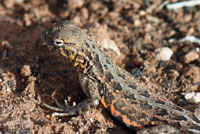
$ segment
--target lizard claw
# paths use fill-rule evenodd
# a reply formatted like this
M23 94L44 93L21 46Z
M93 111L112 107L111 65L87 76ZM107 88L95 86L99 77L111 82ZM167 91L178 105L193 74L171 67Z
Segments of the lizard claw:
M72 108L76 107L74 106L69 106L65 107L63 106L59 103L57 102L59 101L55 101L55 102L58 107L54 107L49 105L45 103L42 104L49 109L60 112L64 112L63 113L59 113L55 112L51 115L55 117L56 116L71 116L77 114L77 110ZM75 105L76 105L76 103L72 104Z
M57 100L56 98L55 101L55 102L57 106L61 108L65 108L69 106L70 105L66 105L66 107L62 106Z
M64 100L65 104L65 106L69 106L68 101L66 100Z

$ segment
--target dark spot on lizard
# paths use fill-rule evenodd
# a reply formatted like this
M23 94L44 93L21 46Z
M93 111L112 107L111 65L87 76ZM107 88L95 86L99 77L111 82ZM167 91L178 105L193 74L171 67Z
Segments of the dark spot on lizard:
M115 90L119 90L119 91L123 90L123 89L120 83L116 81L114 81L113 83L112 81L113 87Z
M182 121L181 120L187 121L187 118L183 116L177 116L173 117L173 119L178 120Z
M142 92L139 94L145 97L150 97L150 94L149 96L148 91L143 91L145 92Z
M93 49L96 49L96 46L94 44L92 45Z
M137 89L137 85L135 84L131 85L128 86L133 89Z
M181 124L178 122L171 122L173 123L169 123L171 124L169 125L176 126L176 128L180 129L181 128Z
M114 77L111 73L107 71L105 75L107 76L105 76L107 79L107 81L111 82L112 79L113 81Z
M200 132L200 127L196 125L192 125L190 128L190 129L199 130Z
M132 94L128 93L123 93L125 94L121 97L125 99L136 100L135 95L131 93Z
M96 64L100 64L101 63L99 57L100 56L96 54L94 57L96 62L98 63Z
M195 122L200 123L200 121L193 113L192 118Z
M106 57L106 63L108 64L112 64L110 60Z
M125 75L123 74L119 74L117 75L123 79L126 79Z
M165 109L159 109L158 113L156 114L159 115L164 116L169 114L167 110Z
M97 71L98 70L101 77L103 78L104 74L104 70L99 58L99 57L96 53L95 58L96 64L95 65L97 69L98 67Z
M90 46L85 40L85 43L86 47L90 48Z
M107 103L105 104L112 104L112 102L115 98L112 93L107 93L109 92L105 93L107 94L104 98L105 102Z
M144 110L145 109L149 110L147 109L152 109L152 105L148 104L148 102L147 101L139 100L138 99L139 103L139 105L140 103L143 108L144 106Z
M108 67L106 64L105 65L104 63L104 67L107 71Z
M137 127L131 126L128 126L131 130L136 131L141 130ZM136 133L135 131L134 134Z
M139 116L137 116L137 118L138 122L139 122L144 125L144 122L143 121L139 121L146 118L146 114L144 113L143 113Z
M165 103L165 102L159 99L155 101L157 102L156 103L164 105Z
M152 121L159 121L160 119L154 116L151 120Z
M178 107L174 108L179 111L184 111L182 108Z
M94 60L93 59L93 58L90 52L86 51L84 52L86 56L87 56L90 61Z

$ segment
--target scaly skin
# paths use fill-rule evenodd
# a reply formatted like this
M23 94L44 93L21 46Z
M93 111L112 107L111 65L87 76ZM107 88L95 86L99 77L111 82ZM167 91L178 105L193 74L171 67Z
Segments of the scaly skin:
M67 105L66 107L60 106L60 104L58 108L43 104L47 107L51 109L56 111L60 111L62 113L53 113L54 116L68 116L82 113L82 112L98 105L100 100L106 109L111 112L112 115L122 122L131 129L138 130L143 129L154 126L166 125L170 125L184 131L185 132L200 133L200 120L191 112L181 108L170 101L164 97L158 95L153 92L149 89L146 89L140 81L130 74L124 70L117 68L112 62L97 46L83 30L73 24L69 21L63 21L53 26L46 30L42 34L42 38L47 44L49 48L56 50L60 54L68 59L70 59L79 72L79 77L82 88L84 92L89 98L75 106L71 106Z

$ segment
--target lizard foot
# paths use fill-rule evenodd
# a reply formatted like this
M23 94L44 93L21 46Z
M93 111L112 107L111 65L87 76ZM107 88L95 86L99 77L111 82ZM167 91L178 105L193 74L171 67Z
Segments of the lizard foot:
M94 99L88 99L90 98L86 99L86 100L82 102L77 105L76 104L74 101L72 106L68 105L68 104L67 100L63 101L65 102L65 106L62 106L55 98L55 102L57 106L58 107L54 107L49 105L45 103L43 103L43 107L44 106L49 109L56 111L58 112L54 112L52 115L53 116L70 116L78 114L80 114L84 111L86 111L90 109L91 107L95 107L99 104L99 100L98 99L92 100ZM63 112L61 113L57 113L59 112Z

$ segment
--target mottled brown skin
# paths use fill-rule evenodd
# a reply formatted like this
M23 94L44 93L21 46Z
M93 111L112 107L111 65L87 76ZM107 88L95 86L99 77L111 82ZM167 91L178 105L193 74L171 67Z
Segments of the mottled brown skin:
M53 26L46 30L42 34L42 38L47 44L51 48L57 51L58 53L71 60L74 65L77 69L79 73L79 77L82 88L85 93L89 98L75 106L70 106L66 104L66 108L56 103L60 106L58 108L43 104L47 107L53 110L59 111L62 113L53 113L54 116L68 116L82 113L82 112L91 108L99 105L100 100L104 107L110 111L112 115L122 122L128 127L132 129L137 130L143 129L154 126L163 125L167 124L175 127L179 129L187 132L200 133L200 120L191 112L181 108L177 106L173 103L164 97L158 95L154 93L149 89L142 86L141 82L124 70L120 69L120 71L112 62L97 46L83 30L73 24L69 21L63 21Z

